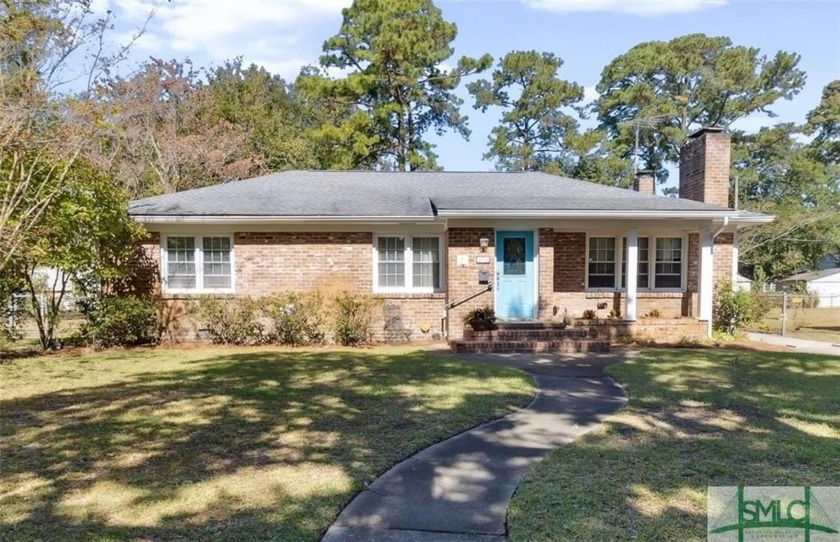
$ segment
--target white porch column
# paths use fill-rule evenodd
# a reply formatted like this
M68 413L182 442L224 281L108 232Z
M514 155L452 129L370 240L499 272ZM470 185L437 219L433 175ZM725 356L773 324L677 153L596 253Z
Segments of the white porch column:
M713 274L713 246L714 240L711 228L705 228L700 233L700 252L698 276L699 296L698 319L708 323L708 335L711 336L714 279Z
M637 320L637 298L638 276L638 231L635 229L629 229L626 236L627 244L626 267L626 278L625 319L632 321Z
M733 288L737 288L736 287L738 283L739 273L739 232L736 230L733 235L732 255L732 259L731 282Z

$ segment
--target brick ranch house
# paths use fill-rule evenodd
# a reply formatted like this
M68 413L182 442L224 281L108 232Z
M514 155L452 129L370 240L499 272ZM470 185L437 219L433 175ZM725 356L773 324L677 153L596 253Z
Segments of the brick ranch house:
M728 209L730 137L720 130L705 128L692 135L681 156L679 198L656 197L651 174L639 172L633 191L535 172L450 172L292 171L139 200L130 204L130 214L150 232L143 248L159 272L158 290L175 316L186 299L199 295L254 296L335 286L384 298L382 319L376 325L376 339L386 339L394 333L414 339L426 337L464 338L463 316L471 309L490 305L502 321L562 322L565 316L579 318L590 308L601 318L620 313L618 333L674 338L706 336L710 329L714 286L736 278L738 227L771 221L773 217ZM186 338L197 330L183 318L170 318L170 339Z

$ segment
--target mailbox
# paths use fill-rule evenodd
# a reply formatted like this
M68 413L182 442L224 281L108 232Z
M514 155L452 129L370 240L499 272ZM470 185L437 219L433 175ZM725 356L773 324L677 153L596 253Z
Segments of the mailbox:
M478 273L478 283L481 285L485 285L489 284L489 271L487 270L479 270Z

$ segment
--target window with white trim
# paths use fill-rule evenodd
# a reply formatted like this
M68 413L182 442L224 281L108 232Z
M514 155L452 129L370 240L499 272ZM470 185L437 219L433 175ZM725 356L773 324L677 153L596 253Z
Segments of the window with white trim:
M683 239L679 237L668 238L664 237L656 238L654 274L654 288L661 289L676 289L682 287L683 253Z
M374 290L384 292L422 292L429 293L441 290L441 280L442 243L440 236L381 235L376 237L374 245L375 258L374 279Z
M162 273L164 290L168 292L206 292L233 291L232 240L230 236L167 236L164 243Z
M641 290L679 290L684 287L685 265L685 241L683 237L650 237L638 237L638 247L637 288ZM620 282L620 290L626 289L627 257L627 239L623 237L588 237L587 288L591 290L616 290L615 285ZM616 243L621 240L621 252L615 251Z
M588 262L588 287L592 289L613 289L615 285L616 266L615 237L589 237Z

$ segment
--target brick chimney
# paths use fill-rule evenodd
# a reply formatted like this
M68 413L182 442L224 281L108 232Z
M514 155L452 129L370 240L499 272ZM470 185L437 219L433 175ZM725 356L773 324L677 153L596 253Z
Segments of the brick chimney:
M729 208L729 195L730 147L730 136L717 127L704 127L690 135L688 141L681 151L679 172L680 176L679 189L679 197Z
M635 175L633 189L638 192L648 194L655 194L655 186L653 172L652 170L640 170Z

